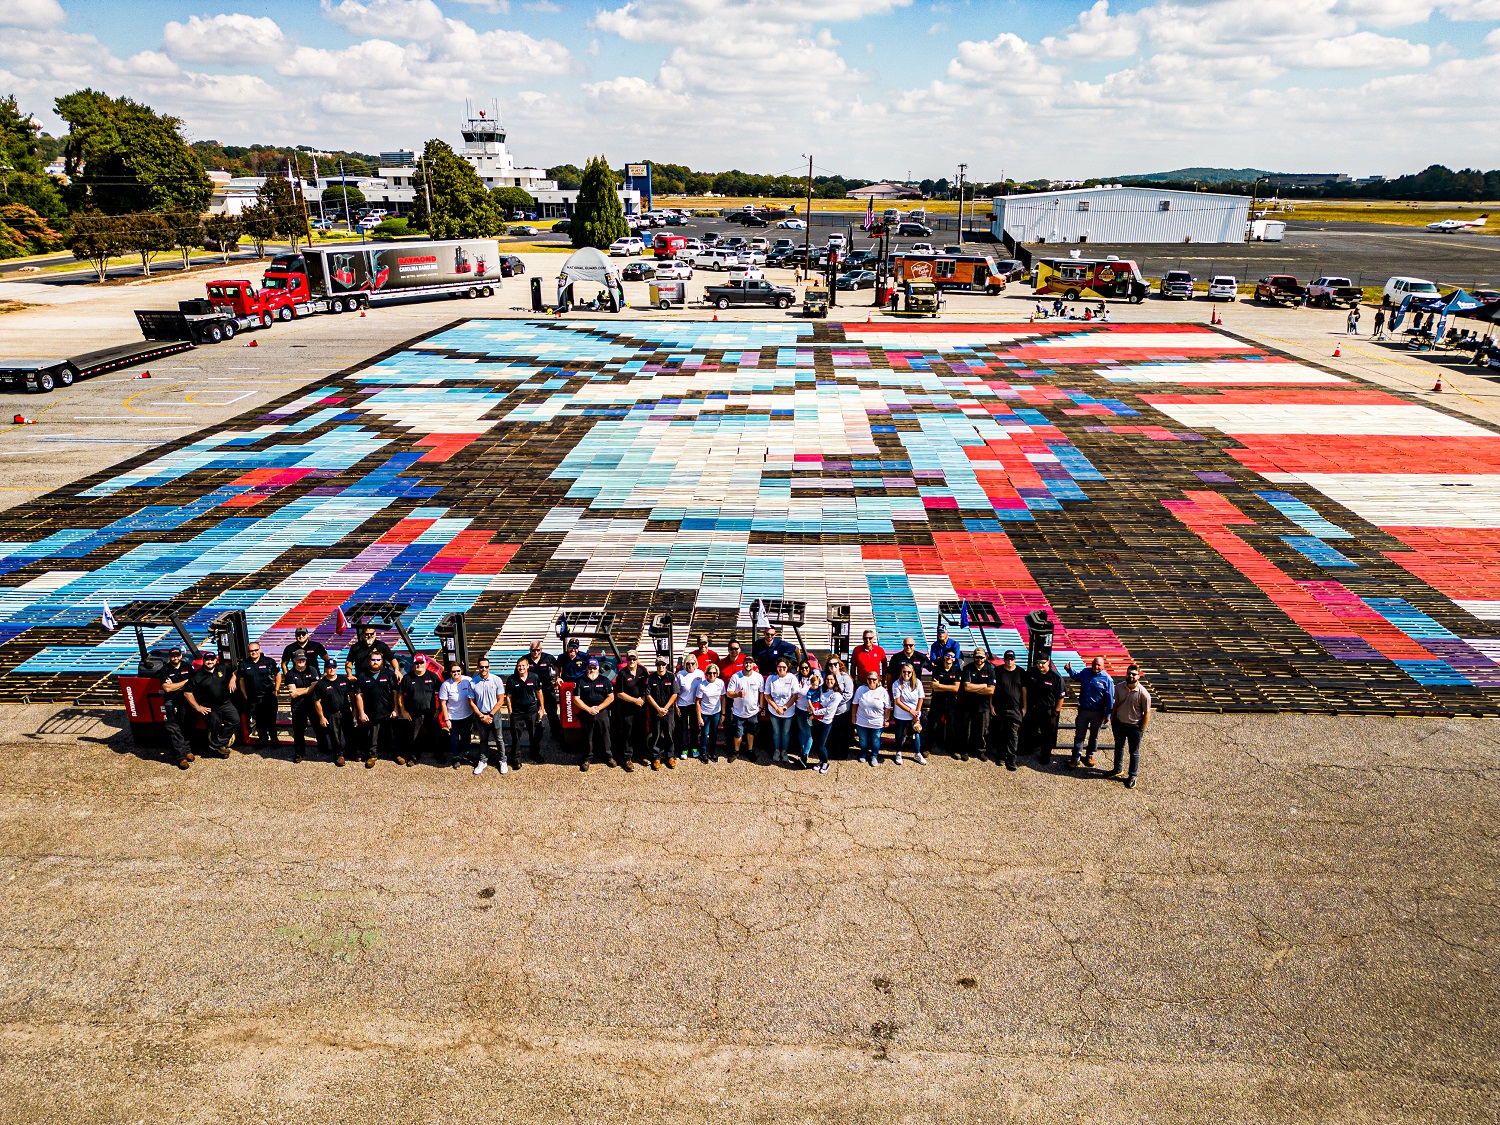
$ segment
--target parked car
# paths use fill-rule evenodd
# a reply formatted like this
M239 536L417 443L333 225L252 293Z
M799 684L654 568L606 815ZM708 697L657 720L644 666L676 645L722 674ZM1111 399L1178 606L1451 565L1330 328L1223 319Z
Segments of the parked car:
M658 275L657 267L651 263L642 261L628 263L621 271L622 280L633 281L641 281L653 279Z
M941 248L940 253L944 255L959 255L963 253L963 248L956 244L947 244Z
M1304 298L1306 291L1305 287L1299 284L1293 275L1268 275L1257 282L1254 295L1256 301L1280 305L1285 304L1300 304Z
M1194 279L1188 271L1174 270L1168 272L1162 277L1159 288L1160 296L1165 299L1192 299L1194 292Z
M520 276L525 274L525 265L521 258L514 254L499 254L498 259L502 277Z
M1388 279L1382 291L1382 303L1388 307L1398 306L1408 296L1415 298L1435 298L1441 296L1440 291L1432 282L1419 278L1398 276Z
M1476 289L1472 291L1472 295L1481 302L1488 303L1500 300L1500 291L1487 289Z
M658 280L690 280L693 275L693 268L688 261L680 259L670 259L656 263L656 276Z
M705 249L705 245L697 239L688 239L683 246L678 249L674 256L678 259L690 262L696 254Z
M701 232L699 238L703 246L707 247L716 245L720 241L722 237L719 232L712 230Z
M550 229L555 232L564 233L570 231L571 222L567 219L563 219L558 221L552 225Z
M312 230L321 231L326 231L334 229L334 220L322 218L311 221L310 226Z
M609 249L609 255L614 256L628 256L639 255L644 252L644 245L641 239L636 237L627 237L614 240Z
M806 230L807 226L806 222L800 219L794 218L789 218L779 222L777 226L782 229L795 230Z
M1226 300L1232 302L1237 301L1238 293L1238 284L1235 276L1221 275L1212 278L1209 284L1207 296L1209 300Z
M995 267L996 273L1004 277L1007 282L1023 280L1027 275L1027 269L1021 261L1013 259L1006 259L996 262Z
M933 232L930 228L918 222L903 222L898 225L896 233L898 237L908 237L925 238L930 237Z
M695 268L700 269L719 271L727 270L731 265L738 264L738 256L736 252L716 247L712 247L699 252L694 258L692 263Z
M767 238L760 236L749 238L749 245L753 248L763 252L769 250L770 244Z
M910 247L909 252L916 254L935 254L936 251L930 242L917 242Z
M844 274L837 279L836 286L837 290L848 290L873 289L876 283L877 277L874 271L860 269Z
M531 237L541 233L538 228L530 225L516 225L509 228L508 233L514 236L520 236Z
M841 233L833 233L828 236L826 243L826 248L837 248L841 250L846 249L848 244L846 236Z
M737 252L748 246L748 240L742 236L734 236L724 240L719 244L722 248Z
M794 252L792 248L772 249L766 256L765 266L779 268L791 268L792 256Z
M747 213L739 220L747 227L765 227L769 226L769 220L761 215L753 213Z

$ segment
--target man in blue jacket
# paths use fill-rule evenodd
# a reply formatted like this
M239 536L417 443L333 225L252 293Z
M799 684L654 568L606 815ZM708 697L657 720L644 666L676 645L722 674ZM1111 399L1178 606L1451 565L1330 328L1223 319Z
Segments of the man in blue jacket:
M1105 670L1103 657L1095 657L1087 669L1074 671L1071 664L1065 665L1069 677L1080 685L1072 753L1068 768L1078 768L1087 736L1087 754L1081 759L1084 765L1092 767L1100 729L1113 711L1115 698L1115 683Z

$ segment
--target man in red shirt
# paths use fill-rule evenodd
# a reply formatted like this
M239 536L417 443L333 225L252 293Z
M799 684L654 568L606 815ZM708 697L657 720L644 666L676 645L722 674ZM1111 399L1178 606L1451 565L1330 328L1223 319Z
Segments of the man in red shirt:
M698 671L705 672L710 663L719 664L719 656L715 651L708 647L708 635L699 633L696 639L697 648L688 653L696 658Z
M738 641L731 640L728 649L727 654L720 663L721 674L726 681L737 673L743 670L747 662Z
M876 634L872 629L863 632L863 644L854 649L851 655L851 664L854 679L857 684L865 681L870 673L874 672L884 680L886 657L884 649L875 643Z

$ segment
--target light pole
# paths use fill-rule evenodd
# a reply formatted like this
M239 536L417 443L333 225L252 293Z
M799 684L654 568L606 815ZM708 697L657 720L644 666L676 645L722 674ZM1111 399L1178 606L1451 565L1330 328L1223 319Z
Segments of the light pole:
M1248 242L1252 240L1252 235L1254 216L1254 212L1257 198L1258 184L1263 180L1270 180L1271 176L1265 175L1256 178L1252 184L1252 200L1249 212L1249 221L1247 225L1245 236L1245 241Z

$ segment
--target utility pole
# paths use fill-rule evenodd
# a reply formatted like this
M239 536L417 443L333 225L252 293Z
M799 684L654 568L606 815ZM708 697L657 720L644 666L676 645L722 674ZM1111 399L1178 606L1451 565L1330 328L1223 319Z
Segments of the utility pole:
M811 209L812 203L812 184L813 160L812 155L808 153L807 193L806 199L804 261L804 267L809 277L811 276L812 264L810 257L810 243L812 219Z
M425 165L425 151L419 159L419 166L422 172L424 183L424 189L427 211L427 232L430 240L432 236L432 203L430 187L430 175Z
M959 203L960 203L957 242L962 247L964 230L964 184L967 165L963 163L959 163L957 176Z

